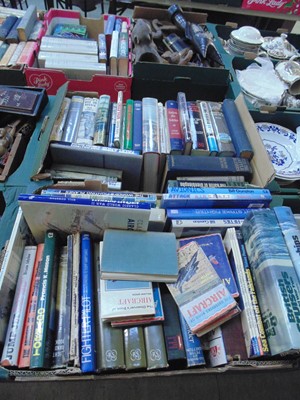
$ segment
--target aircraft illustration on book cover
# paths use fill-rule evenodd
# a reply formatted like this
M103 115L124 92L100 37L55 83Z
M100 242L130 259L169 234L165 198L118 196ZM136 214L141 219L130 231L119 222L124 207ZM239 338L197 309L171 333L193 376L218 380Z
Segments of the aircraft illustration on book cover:
M195 261L197 260L197 253L194 253L194 254L191 259L187 264L187 265L179 270L178 279L176 283L175 282L175 287L179 289L182 294L182 288L184 283L188 281L195 275L198 268L199 261Z

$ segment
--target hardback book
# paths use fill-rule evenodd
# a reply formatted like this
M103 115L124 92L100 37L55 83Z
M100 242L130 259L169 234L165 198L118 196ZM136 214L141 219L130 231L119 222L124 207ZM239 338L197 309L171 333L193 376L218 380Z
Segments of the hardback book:
M219 148L218 155L221 156L227 156L232 157L236 156L236 152L232 140L231 135L224 116L222 110L222 103L216 102L208 102L208 104L211 114L212 121L216 139L218 144L218 150Z
M24 320L18 361L18 368L29 368L30 364L30 360L31 348L33 339L33 335L34 323L36 314L37 306L37 299L39 288L39 284L41 276L41 263L43 254L44 244L40 242L37 246L34 268L33 270L31 284L28 296L28 300Z
M26 66L30 65L31 61L35 54L38 50L38 46L36 42L26 42L26 43L19 57L16 62L17 65L26 65Z
M109 14L105 22L105 26L104 31L105 35L111 35L114 29L115 24L116 20L116 15L112 14Z
M68 112L64 127L62 138L63 141L73 143L71 142L76 142L78 132L80 123L81 114L83 109L84 101L84 97L82 96L81 96L76 95L72 96L71 101Z
M143 144L142 148L143 156L143 191L148 192L157 192L160 161L160 147L159 132L158 109L158 102L156 98L144 97L142 100L142 136Z
M91 373L96 371L96 355L95 336L94 306L93 283L94 279L93 274L93 264L92 241L89 233L81 233L80 260L80 368L83 373Z
M151 370L164 369L169 367L168 363L166 350L164 338L163 328L161 324L152 324L144 327L144 334L146 354L147 364L147 370Z
M108 147L114 147L114 139L116 124L117 105L117 103L116 102L112 102L111 105L110 118L108 132Z
M250 164L248 160L236 157L216 157L212 156L208 157L193 157L182 155L183 156L175 155L167 155L165 169L162 179L161 192L165 190L168 180L176 179L177 177L184 176L184 177L195 176L199 177L206 176L243 176L247 182L251 181L253 172Z
M92 39L85 39L65 38L57 37L46 35L41 38L40 50L43 51L55 52L64 53L86 54L93 55L98 55L98 44L96 40Z
M223 324L221 328L222 329L222 333L226 355L228 362L233 361L241 361L248 360L249 357L247 352L243 330L241 320L241 314L231 319Z
M199 107L197 101L188 101L187 104L190 121L192 139L193 143L191 151L191 155L206 156L210 155L210 152L206 136L204 132L202 120Z
M174 233L162 232L141 232L129 230L111 229L106 229L104 233L103 244L103 250L101 268L101 279L135 280L159 282L175 282L178 274L178 267L176 247L176 239Z
M146 325L160 322L164 320L164 313L162 304L160 288L157 282L152 283L155 312L153 315L140 317L135 317L131 319L122 318L111 322L111 326L114 327L137 326L138 325Z
M105 322L101 317L101 293L100 280L101 282L100 273L100 247L98 243L94 243L94 258L95 280L95 329L96 343L97 371L99 372L104 371L125 370L125 359L123 337L123 328L113 328L109 322Z
M70 326L69 359L69 364L74 367L80 367L80 304L80 232L78 231L72 235L72 270L71 293L71 311Z
M9 44L5 43L2 41L0 41L0 61L5 54L9 47Z
M216 138L211 114L209 106L207 102L203 101L197 101L197 103L199 107L204 131L208 144L208 145L210 152L210 156L217 156L219 151L218 143Z
M118 91L117 101L116 118L116 124L114 134L114 139L113 144L114 142L114 147L120 148L122 143L122 139L121 134L122 130L123 110L123 93L122 91Z
M106 146L108 141L108 125L109 121L110 99L110 95L101 95L99 98L94 124L93 141L92 145L97 145Z
M0 28L0 40L2 41L6 41L6 38L9 33L13 27L16 22L18 21L18 17L13 15L10 15L5 18L5 20L1 23Z
M9 62L9 65L14 66L16 65L17 61L19 58L25 46L26 42L19 42L17 45L17 47Z
M202 249L214 268L217 273L224 283L228 290L234 298L239 298L239 293L235 279L228 258L223 242L222 237L220 233L214 233L216 234L204 235L198 236L185 239L179 239L179 247L182 247L194 240Z
M98 58L100 63L107 64L107 51L105 35L104 33L100 33L99 35L98 33Z
M60 58L46 58L45 63L45 69L52 69L59 70L63 71L66 76L70 81L70 79L79 80L91 80L94 75L106 75L106 65L96 62L84 62L71 60L67 58L63 58L59 57ZM31 43L36 43L34 42L28 42Z
M203 183L221 183L228 182L229 184L233 184L229 186L244 186L248 184L249 183L245 182L245 177L242 175L215 175L213 176L177 176L176 179L178 181L182 184L184 184L184 187L193 187L195 184L196 188L198 182Z
M242 158L246 158L250 160L252 159L254 153L253 148L251 144L247 135L247 131L246 131L235 103L234 100L229 99L225 99L222 104L222 108L223 112L235 149L237 156Z
M242 188L253 187L252 185L238 179L233 179L236 177L228 177L228 179L219 179L222 177L216 177L212 178L206 177L207 179L204 177L195 178L194 180L190 179L182 179L182 177L178 177L178 179L174 180L169 180L166 190L168 192L168 187L184 187L186 188L193 187L197 188L214 187L216 188L221 187L227 188L234 187Z
M29 5L25 13L22 17L20 22L18 25L17 29L20 41L27 41L37 19L37 7L34 5Z
M247 208L170 208L166 210L167 212L167 218L174 219L227 219L225 218L232 219L244 219L251 209Z
M170 154L174 154L181 155L183 151L183 140L180 123L178 107L178 102L175 100L167 100L165 103L166 123L167 131L169 135L170 143Z
M0 85L0 110L2 113L5 112L22 115L37 117L39 114L48 102L48 97L44 89L26 87L10 86L4 85Z
M115 30L112 32L112 36L111 43L109 57L109 69L110 75L114 75L114 76L118 75L118 54L119 36L119 32Z
M19 203L22 209L25 218L37 242L42 242L45 230L50 229L55 229L66 235L72 233L79 231L87 231L94 235L101 236L107 228L138 230L146 231L148 227L151 206L147 203L112 202L101 201L89 199L82 199L59 196L31 195L24 194L19 196Z
M22 332L25 315L34 266L37 247L35 246L25 246L23 254L13 303L9 321L3 350L1 360L1 365L8 367L16 367L18 364L18 358L22 336Z
M163 306L165 314L165 319L163 325L164 336L167 354L168 363L171 368L185 368L187 364L187 360L181 328L179 317L179 313L178 308L171 294L167 288L162 284L161 290Z
M85 97L84 99L82 111L80 117L79 127L76 139L76 143L82 143L91 145L93 144L95 121L98 103L98 98L94 97ZM53 140L61 140L61 136L59 134L57 138ZM63 113L62 118L64 118L65 113ZM52 137L52 132L51 135Z
M232 313L239 310L238 305L213 267L210 261L196 241L192 241L178 249L178 260L179 270L177 282L172 284L167 285L186 321L192 332L200 336L215 328L215 322L219 325L226 320L228 316L232 317Z
M129 40L128 35L127 24L125 20L122 24L122 29L120 33L119 33L118 54L117 62L118 64L118 75L121 76L127 77L128 75L129 52Z
M7 44L8 43L14 43L18 44L19 43L19 38L18 32L17 28L20 23L22 19L23 18L19 17L18 18L13 26L8 33L5 40ZM25 46L25 42L21 42L20 43L23 43Z
M132 140L133 144L133 150L137 151L141 153L143 144L142 137L142 101L140 100L134 100L133 111L133 132L132 136L133 136Z
M149 316L149 315L153 316L155 313L155 307L153 293L152 283L145 281L133 281L111 280L105 280L101 279L100 284L101 318L107 321L112 321L120 319L124 320L126 318L131 319L135 317Z
M147 367L147 363L145 343L143 328L144 327L139 326L133 327L124 328L123 332L124 338L124 345L125 357L126 369L127 371L141 369L145 370Z
M8 66L11 58L13 55L17 47L17 44L15 43L11 43L2 57L0 61L0 66Z
M224 237L224 243L239 290L240 295L239 304L241 311L240 317L243 333L245 347L249 358L258 357L269 355L269 348L263 324L259 305L257 299L252 277L241 233L239 229L232 228L228 228Z
M50 141L58 141L62 139L62 137L64 126L66 120L70 105L71 101L71 99L67 97L64 98L64 99L58 115L54 123L50 136Z
M241 228L249 261L264 325L271 355L299 353L300 344L300 333L298 327L298 306L293 299L300 297L300 284L283 236L274 211L273 209L265 210L262 209L253 211L246 217Z
M126 103L125 114L125 122L124 120L125 126L124 145L123 144L124 149L129 150L133 150L133 111L134 101L131 99L127 99Z
M191 126L187 103L186 96L184 92L178 92L177 97L178 108L180 124L183 143L183 154L188 155L190 156L193 145L192 131Z
M52 285L55 281L54 277L57 275L57 255L56 255L58 243L58 233L54 230L48 230L44 235L44 247L43 256L41 264L41 277L38 294L36 315L34 327L33 341L30 362L30 368L44 368L46 359L46 345L48 330L50 323L50 317L52 294Z
M181 328L182 336L186 354L187 364L187 368L202 366L206 364L200 338L197 335L193 334L181 312L179 312L179 317Z
M295 269L298 277L300 280L300 230L297 224L296 219L291 208L286 206L277 206L273 208L276 216L287 246L290 255Z
M40 51L37 55L39 68L46 68L46 61L52 60L53 62L58 63L62 62L61 67L65 67L71 62L77 65L80 63L85 64L85 63L89 64L93 64L98 62L98 55L81 54L65 53L58 52ZM64 65L61 60L65 61ZM51 67L55 64L50 64ZM59 64L56 65L59 66ZM49 68L49 64L48 65Z
M187 219L172 219L169 227L169 231L174 233L177 239L180 238L186 238L198 235L206 235L216 233L220 233L223 237L226 232L227 228L232 227L239 227L244 223L244 219Z

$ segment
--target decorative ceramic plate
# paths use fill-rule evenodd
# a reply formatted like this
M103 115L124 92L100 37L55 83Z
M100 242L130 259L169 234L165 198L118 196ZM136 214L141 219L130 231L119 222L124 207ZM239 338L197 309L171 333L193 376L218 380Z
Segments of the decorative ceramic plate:
M300 179L300 162L297 162L296 145L296 133L280 125L261 122L255 124L274 167L276 172L276 176L281 179Z

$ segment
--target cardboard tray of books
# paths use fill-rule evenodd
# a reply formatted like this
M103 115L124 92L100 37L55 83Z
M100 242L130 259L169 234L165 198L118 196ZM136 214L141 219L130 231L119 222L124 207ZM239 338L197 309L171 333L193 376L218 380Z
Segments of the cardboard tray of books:
M110 95L112 99L116 99L119 90L124 92L124 98L129 98L131 91L131 64L128 60L128 76L115 76L106 74L107 70L104 63L94 63L98 65L104 65L101 71L95 70L94 73L91 69L87 70L78 68L72 72L66 64L65 70L52 68L38 67L39 59L39 52L35 60L26 67L25 71L26 81L29 86L44 87L49 95L55 95L59 87L69 81L69 90L74 91L97 91L99 95L104 93ZM51 34L56 24L77 24L86 26L87 30L88 38L95 40L98 44L98 35L104 31L108 15L102 15L100 19L94 19L83 17L79 11L56 9L51 9L45 14L43 32L41 41ZM128 27L130 26L130 19L123 17L119 17L122 21L126 22ZM62 45L59 51L62 51ZM68 63L69 59L64 61Z

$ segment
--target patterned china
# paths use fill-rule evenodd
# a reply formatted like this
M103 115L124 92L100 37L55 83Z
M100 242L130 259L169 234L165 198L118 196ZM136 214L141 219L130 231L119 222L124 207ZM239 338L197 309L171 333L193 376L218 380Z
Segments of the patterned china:
M299 55L299 54L295 47L289 43L287 39L287 35L283 33L278 37L265 37L263 42L261 46L262 49L265 50L270 57L278 59L284 59L282 60L288 59L293 56L296 55L300 56Z

